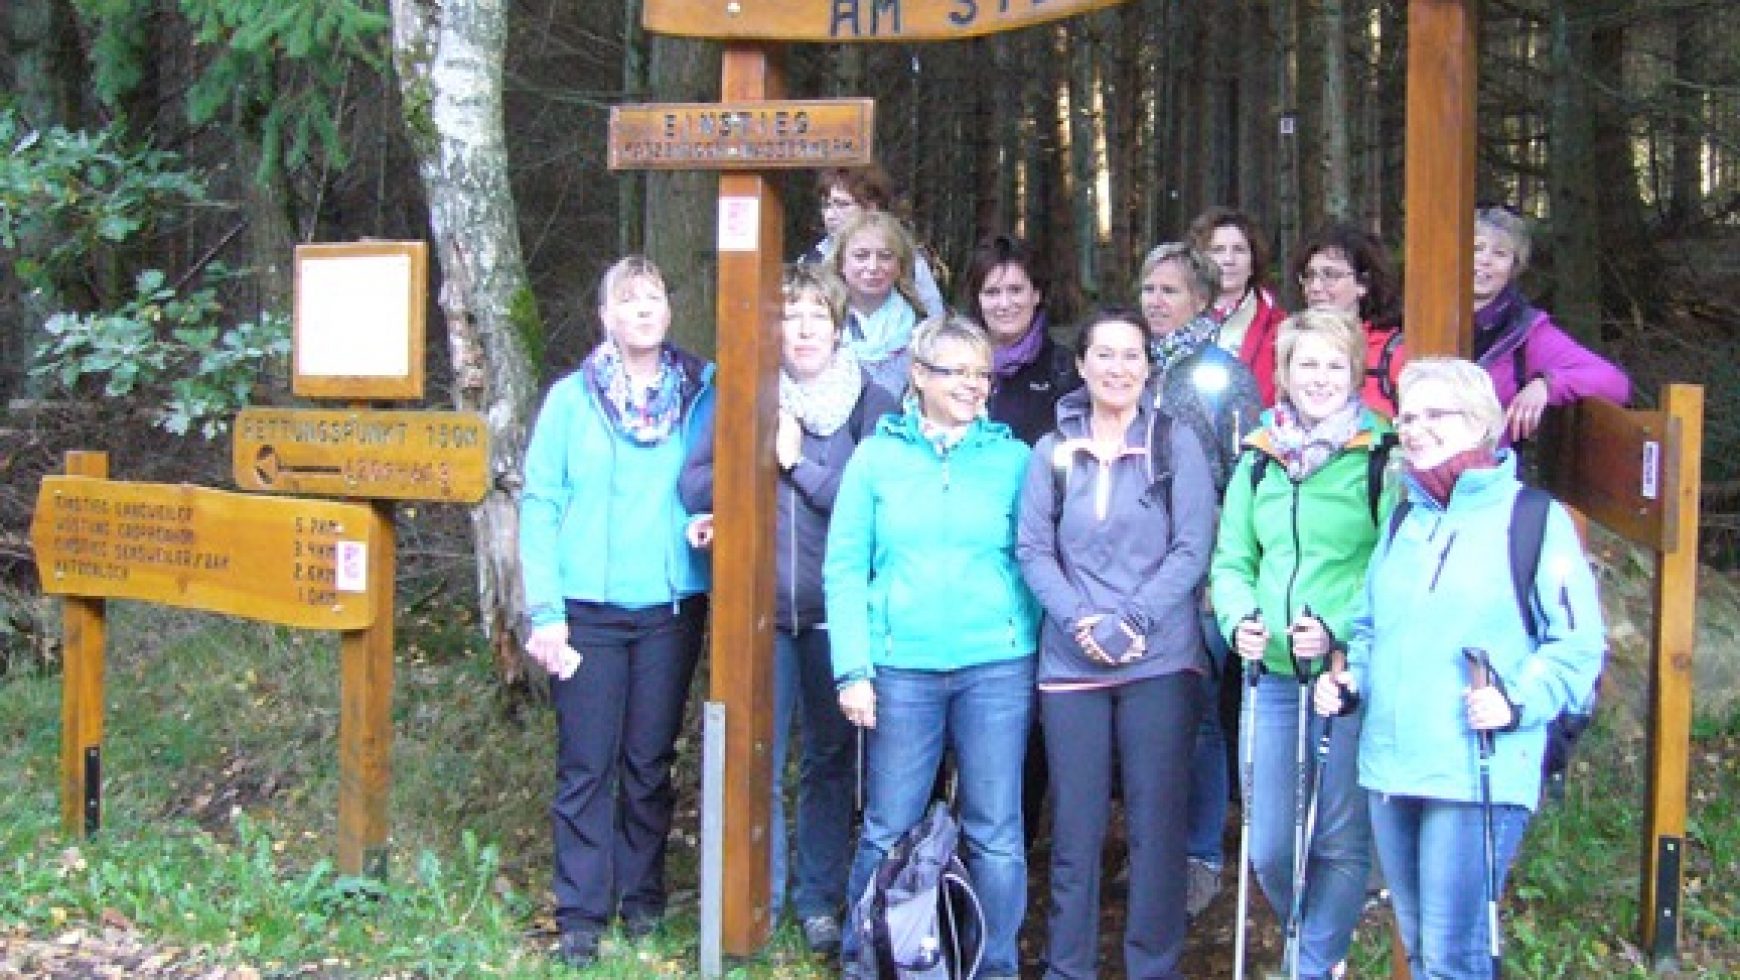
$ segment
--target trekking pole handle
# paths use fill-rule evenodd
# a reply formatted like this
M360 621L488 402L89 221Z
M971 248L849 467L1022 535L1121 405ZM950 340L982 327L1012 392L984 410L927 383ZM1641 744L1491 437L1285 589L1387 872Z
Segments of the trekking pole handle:
M1492 678L1493 674L1488 653L1484 648L1474 647L1464 647L1462 652L1468 666L1470 687L1476 691L1492 686ZM1476 735L1482 757L1489 757L1493 750L1493 733L1488 730L1477 730Z

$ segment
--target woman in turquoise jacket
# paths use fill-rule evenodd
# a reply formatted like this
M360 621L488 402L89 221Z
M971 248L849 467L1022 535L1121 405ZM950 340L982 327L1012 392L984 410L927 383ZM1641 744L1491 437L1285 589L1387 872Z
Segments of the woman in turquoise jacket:
M1018 968L1016 935L1025 911L1026 873L1021 807L1022 769L1032 705L1038 612L1015 561L1016 516L1029 450L1004 426L983 417L991 379L991 343L979 326L963 318L929 320L913 337L910 394L903 415L885 417L847 465L833 511L823 572L835 680L846 719L866 731L866 803L861 837L849 876L848 897L855 903L896 838L922 819L945 747L952 749L958 770L959 811L968 867L984 909L986 928L980 978L1014 978ZM861 937L855 918L843 939L842 957L847 976L859 976Z
M1245 711L1254 711L1253 774L1246 789L1252 870L1277 916L1296 937L1287 954L1298 959L1298 978L1326 978L1344 957L1363 905L1371 858L1366 801L1356 779L1357 716L1331 726L1327 760L1319 772L1309 750L1324 734L1324 722L1309 723L1307 681L1336 636L1345 636L1363 601L1365 570L1386 509L1383 472L1390 432L1386 421L1359 402L1365 362L1363 329L1349 313L1305 310L1282 325L1277 342L1277 402L1246 442L1249 448L1228 483L1211 571L1213 608L1231 648L1247 661L1260 660L1263 673L1255 689L1247 687ZM1314 834L1303 842L1301 804L1311 797L1313 777L1317 783Z
M712 366L666 342L671 312L662 274L648 259L629 256L609 268L599 290L604 339L575 372L554 384L547 396L527 451L520 517L520 557L532 631L526 650L549 673L558 729L558 780L551 808L555 856L554 888L561 960L578 967L595 959L602 934L614 918L631 937L653 929L665 913L664 856L675 797L669 773L686 697L701 648L707 583L705 564L684 538L687 516L677 492L688 443L710 421Z
M1402 374L1399 424L1410 506L1371 559L1365 610L1355 617L1348 639L1348 671L1318 681L1317 706L1325 715L1358 705L1364 720L1359 752L1359 781L1368 792L1373 832L1414 977L1484 980L1493 972L1485 904L1489 875L1501 885L1539 796L1547 727L1562 711L1586 704L1603 663L1605 639L1595 582L1568 514L1556 503L1548 509L1526 618L1507 559L1519 492L1513 452L1499 448L1507 421L1488 372L1466 360L1437 358L1412 361ZM1490 789L1481 792L1478 733L1491 733ZM1475 685L1466 651L1481 651L1489 664L1492 683ZM1491 810L1496 868L1486 866L1484 808Z

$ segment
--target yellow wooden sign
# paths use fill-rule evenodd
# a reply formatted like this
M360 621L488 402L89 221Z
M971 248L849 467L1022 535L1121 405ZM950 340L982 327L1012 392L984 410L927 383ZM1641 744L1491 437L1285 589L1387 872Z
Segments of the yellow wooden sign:
M718 39L800 41L831 43L879 41L894 42L957 40L1022 28L1120 4L1125 0L645 0L643 25L650 33Z
M289 409L250 407L240 412L233 427L232 472L237 485L245 490L360 498L444 501L477 503L488 490L489 445L487 423L481 414L466 412Z
M229 614L297 627L352 630L369 626L374 615L369 595L368 556L381 534L380 519L369 505L240 494L193 486L126 482L79 476L48 476L42 482L30 532L44 594L135 599Z
M619 106L612 108L609 129L609 169L676 169L751 170L865 166L873 161L874 99L835 99L819 100L716 103L671 103Z

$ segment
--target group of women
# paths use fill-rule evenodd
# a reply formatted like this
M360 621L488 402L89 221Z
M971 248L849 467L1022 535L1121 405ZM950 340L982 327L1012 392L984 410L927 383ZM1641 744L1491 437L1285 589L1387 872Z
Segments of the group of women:
M774 786L774 911L788 901L809 945L860 972L858 932L841 919L899 836L921 819L948 753L966 862L986 916L980 978L1015 977L1027 889L1023 794L1035 726L1054 802L1046 976L1095 976L1102 846L1117 778L1129 837L1129 904L1122 954L1129 977L1179 977L1187 917L1219 876L1228 779L1216 694L1229 649L1248 665L1251 769L1245 790L1253 868L1268 901L1288 926L1292 970L1324 978L1344 956L1364 898L1374 835L1417 977L1486 977L1485 925L1470 873L1468 825L1497 808L1506 865L1537 796L1544 723L1590 690L1603 646L1594 585L1567 516L1555 508L1544 538L1536 630L1527 629L1494 563L1519 484L1506 440L1532 432L1542 406L1591 395L1624 399L1624 376L1570 342L1510 286L1527 259L1526 226L1481 219L1476 287L1487 363L1512 371L1508 416L1485 370L1446 358L1406 362L1394 333L1396 288L1377 243L1354 229L1330 229L1302 247L1294 269L1308 307L1288 319L1261 281L1268 256L1249 217L1219 208L1146 258L1137 281L1138 307L1103 307L1080 320L1072 352L1051 337L1044 266L1021 240L987 238L965 264L964 315L921 316L911 236L883 203L857 199L846 181L823 179L824 216L849 209L819 260L787 270L779 386L775 772L783 772L792 718L802 718L794 861L788 875L781 786ZM599 292L605 338L578 371L553 386L528 449L521 529L533 658L551 672L558 727L555 894L563 960L590 963L612 921L630 936L654 927L664 910L663 848L671 817L673 744L699 649L711 531L711 370L666 341L670 307L658 269L635 257L610 269ZM1490 808L1473 791L1477 731L1498 731ZM1496 684L1468 690L1462 648L1486 649ZM852 848L854 735L862 738L863 822ZM1400 429L1400 479L1373 465ZM1315 801L1309 841L1296 819L1307 796ZM1301 750L1321 739L1329 748L1315 768ZM1386 514L1399 496L1411 503L1392 531Z

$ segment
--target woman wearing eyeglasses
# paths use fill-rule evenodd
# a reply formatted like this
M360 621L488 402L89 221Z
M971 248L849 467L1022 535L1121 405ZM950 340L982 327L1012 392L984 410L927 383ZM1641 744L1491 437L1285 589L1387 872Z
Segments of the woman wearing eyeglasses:
M1491 374L1500 403L1505 409L1505 425L1500 435L1500 446L1532 437L1546 409L1593 396L1624 405L1630 397L1630 381L1621 369L1585 348L1560 329L1546 313L1531 306L1515 284L1531 257L1531 237L1528 219L1506 207L1485 207L1476 211L1474 245L1475 360Z
M1192 245L1211 258L1221 270L1219 291L1209 313L1221 326L1216 339L1222 348L1236 354L1256 378L1263 407L1273 404L1274 342L1277 330L1287 314L1265 283L1268 276L1270 256L1267 239L1252 216L1242 211L1218 206L1207 209L1192 222L1189 233Z
M817 184L824 237L796 260L803 264L823 264L828 261L846 224L863 212L878 211L903 216L892 179L883 166L872 164L864 167L827 169L819 174ZM915 248L912 280L919 307L925 317L942 315L947 309L929 259L922 248Z
M1403 374L1399 428L1409 505L1373 553L1363 606L1348 632L1347 671L1317 681L1316 707L1327 716L1355 708L1363 719L1358 780L1368 793L1371 824L1413 977L1483 980L1495 975L1488 914L1503 893L1503 882L1540 795L1548 725L1564 709L1587 703L1601 668L1606 643L1596 584L1569 516L1556 502L1547 508L1528 617L1506 565L1519 493L1515 455L1498 445L1507 423L1488 374L1466 360L1434 357L1413 362Z
M861 836L849 879L848 899L855 902L893 842L923 817L945 747L953 752L958 772L958 806L968 868L984 908L986 930L980 978L1014 978L1018 968L1016 935L1025 910L1026 868L1021 812L1022 766L1032 706L1037 610L1015 564L1016 512L1030 450L1005 427L983 417L991 378L992 346L982 329L963 317L929 320L912 338L911 393L903 414L886 416L848 462L835 503L823 568L838 703L849 722L865 729L866 802ZM841 956L848 976L859 976L859 930L847 928Z
M1027 466L1017 551L1026 580L1044 608L1038 686L1051 782L1053 821L1046 977L1064 979L1096 976L1102 851L1112 800L1113 769L1120 775L1131 866L1122 958L1128 977L1179 979L1186 920L1186 806L1206 661L1199 615L1201 586L1212 547L1216 496L1205 453L1191 426L1171 421L1148 396L1150 330L1136 310L1107 309L1089 316L1081 329L1078 363L1085 387L1059 401L1057 431L1040 440Z
M1336 637L1346 636L1363 600L1366 567L1391 501L1375 453L1391 430L1384 418L1360 402L1367 346L1361 325L1348 313L1307 309L1284 323L1278 337L1277 404L1264 415L1226 489L1210 576L1213 603L1223 637L1246 662L1259 662L1263 673L1254 689L1247 687L1245 710L1254 712L1253 769L1246 797L1252 869L1285 932L1301 978L1325 979L1343 958L1362 909L1370 863L1370 834L1365 797L1356 780L1357 714L1328 726L1310 720L1308 683ZM1314 749L1326 732L1331 744L1319 770ZM1304 819L1308 802L1316 799L1315 819ZM1305 823L1315 825L1307 841Z
M915 249L910 235L899 219L882 211L865 211L843 225L838 243L827 263L847 287L845 341L874 382L898 397L907 385L908 346L919 319L911 281Z
M1348 313L1361 321L1366 343L1363 399L1368 406L1388 417L1395 414L1397 395L1396 381L1406 361L1399 305L1401 297L1399 285L1382 246L1375 236L1349 224L1329 224L1305 240L1295 253L1292 272L1308 308Z

